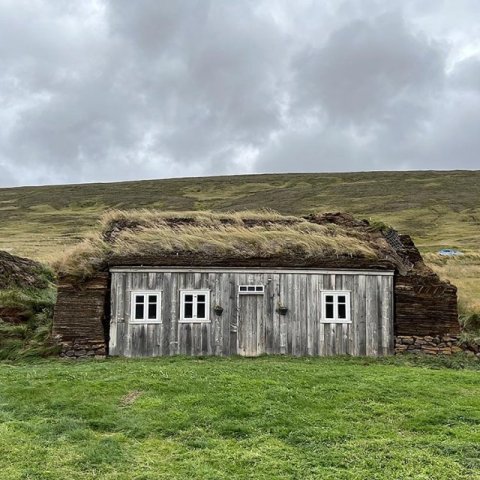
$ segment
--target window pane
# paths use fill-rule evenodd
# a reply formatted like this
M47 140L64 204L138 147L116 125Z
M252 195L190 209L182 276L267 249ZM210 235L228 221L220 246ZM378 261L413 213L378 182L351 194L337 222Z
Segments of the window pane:
M148 298L148 302L151 303L156 303L157 301L157 295L149 295Z
M255 286L248 286L248 291L254 292L255 290Z
M197 306L197 318L202 319L206 318L205 313L205 303L198 303Z
M325 298L327 303L333 303L333 297L334 299L333 295L327 295Z
M148 306L148 319L153 320L157 318L157 304L155 303L150 303Z
M257 286L256 289L257 292L262 292L263 290L263 286Z
M144 295L135 295L135 303L144 303Z
M344 304L338 304L338 318L341 319L346 319L346 305Z
M197 302L201 302L204 303L205 301L205 295L198 295L197 298Z
M192 302L193 300L193 295L189 294L190 295L185 295L184 300L187 302Z
M184 317L187 318L192 318L193 316L193 304L191 303L185 303L184 306Z
M346 297L344 295L340 295L339 297L338 295L338 303L346 303Z
M240 286L239 290L243 292L243 291L247 291L247 287L245 286Z
M333 304L326 303L326 318L329 319L333 319L334 317L334 311Z
M135 320L143 320L144 316L144 304L142 303L137 303L135 306Z

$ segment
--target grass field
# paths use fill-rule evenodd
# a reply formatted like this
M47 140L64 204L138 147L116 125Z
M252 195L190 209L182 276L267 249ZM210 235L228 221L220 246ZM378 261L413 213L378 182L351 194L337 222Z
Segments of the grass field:
M165 210L214 210L223 211L247 209L272 208L284 214L302 214L325 211L346 211L361 217L385 221L402 232L411 234L423 253L432 253L443 247L457 247L468 253L464 258L443 260L434 255L429 255L429 261L441 275L452 280L459 288L463 303L480 304L480 171L427 172L378 172L333 174L280 174L160 180L103 184L35 187L0 189L0 249L42 260L50 259L66 246L76 242L95 226L98 218L107 208L159 208Z
M275 357L252 359L188 359L176 357L147 360L115 359L74 363L47 361L31 364L0 364L0 475L2 480L91 479L131 480L184 479L418 479L433 480L480 479L480 365L460 359L412 359L404 358L375 359L349 358L297 359ZM444 368L448 365L466 369Z

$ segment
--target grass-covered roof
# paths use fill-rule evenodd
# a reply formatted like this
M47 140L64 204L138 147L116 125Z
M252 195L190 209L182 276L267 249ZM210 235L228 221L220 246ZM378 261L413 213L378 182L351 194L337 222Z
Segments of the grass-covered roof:
M284 216L272 211L248 211L232 213L192 212L163 212L155 210L137 210L123 211L113 210L106 213L101 220L99 230L55 261L55 266L61 275L86 278L96 271L105 270L112 265L191 265L260 266L268 264L278 266L359 267L394 265L394 253L380 233L366 222L360 222L347 215L312 215L307 218Z

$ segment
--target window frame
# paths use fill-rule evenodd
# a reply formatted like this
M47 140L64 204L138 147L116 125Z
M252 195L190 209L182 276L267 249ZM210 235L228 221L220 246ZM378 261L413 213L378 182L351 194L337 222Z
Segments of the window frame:
M337 290L325 290L321 292L321 319L320 323L335 324L352 324L351 315L351 291ZM327 306L326 297L329 296L334 296L334 318L327 318L326 315L326 304ZM346 318L338 318L338 297L345 296L346 314Z
M210 317L211 293L211 289L180 289L180 314L179 323L210 323L211 321ZM199 295L205 295L205 318L197 318L197 302L196 297ZM184 299L186 295L192 295L194 298L192 302L192 318L185 318L185 301Z
M130 316L129 323L136 324L162 324L162 317L161 313L162 305L162 290L132 290L131 293L131 297L130 299L131 303ZM144 304L144 315L143 319L135 319L137 301L136 303L136 296L140 296L138 295L143 295L147 300ZM156 296L157 300L156 301L157 308L156 313L156 319L148 319L148 307L149 305L148 296Z
M261 284L239 284L238 287L238 294L241 295L263 295L265 292L265 285Z

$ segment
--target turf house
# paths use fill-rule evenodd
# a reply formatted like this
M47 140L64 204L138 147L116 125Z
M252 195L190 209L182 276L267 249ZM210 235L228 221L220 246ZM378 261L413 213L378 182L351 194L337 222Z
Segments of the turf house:
M432 338L458 334L456 287L440 279L425 264L409 236L359 220L345 214L322 214L303 217L283 216L270 212L244 212L229 214L202 212L176 212L138 211L109 211L102 219L99 231L74 248L58 261L59 289L54 318L54 335L62 346L63 355L73 357L109 355L135 356L190 355L241 355L284 354L300 356L336 355L340 354L378 356L408 350L411 338L428 347Z

